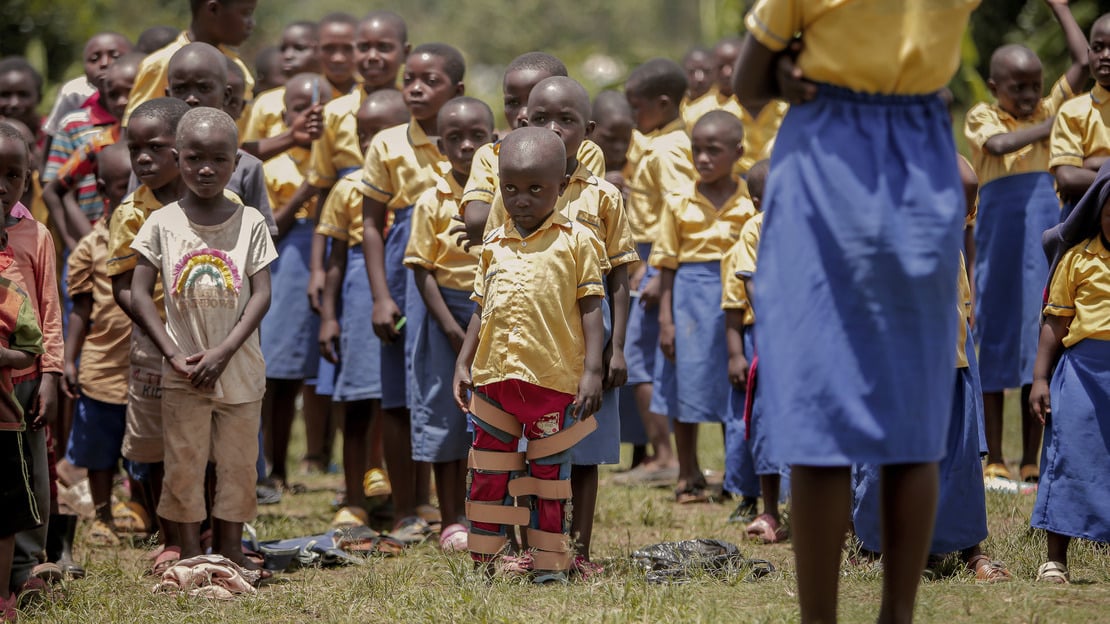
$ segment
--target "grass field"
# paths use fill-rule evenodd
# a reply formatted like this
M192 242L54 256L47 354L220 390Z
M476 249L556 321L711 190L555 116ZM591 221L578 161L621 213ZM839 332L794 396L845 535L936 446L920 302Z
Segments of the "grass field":
M305 569L278 575L254 596L224 603L151 594L152 578L140 576L148 563L141 548L91 549L79 542L78 555L88 566L89 578L65 584L65 599L24 614L24 622L166 622L183 623L356 622L796 622L796 592L791 545L761 546L744 543L741 527L725 523L732 503L678 507L667 489L606 487L604 470L594 547L595 559L607 568L602 577L565 586L536 587L520 580L479 581L471 572L467 555L444 555L430 542L394 559L370 559L365 565L327 569ZM985 551L1006 562L1016 579L1012 583L990 586L978 584L967 573L925 583L919 595L918 622L991 622L1096 623L1110 620L1110 557L1105 547L1074 542L1071 555L1072 586L1060 588L1034 584L1033 577L1044 556L1044 537L1027 528L1034 497L987 493L991 534ZM681 585L649 585L628 558L631 551L654 542L709 536L738 543L746 555L771 560L780 571L757 582L725 582L706 577ZM280 505L262 508L256 527L262 540L317 533L327 529L338 475L299 478L309 488L307 494L287 495ZM846 622L873 621L878 609L881 574L874 565L845 566L841 582L841 619ZM702 435L703 465L720 469L723 460L719 429L705 428ZM1017 457L1017 418L1007 418L1007 457ZM1017 402L1010 396L1007 412L1014 415Z

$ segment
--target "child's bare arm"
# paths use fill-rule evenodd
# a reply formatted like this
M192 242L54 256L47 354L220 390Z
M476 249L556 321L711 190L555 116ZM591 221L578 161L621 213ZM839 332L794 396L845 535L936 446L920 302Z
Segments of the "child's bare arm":
M176 372L187 378L191 377L192 367L186 361L186 354L182 353L170 337L160 317L153 300L153 292L155 281L158 276L158 269L144 257L140 257L135 268L130 274L130 302L131 310L129 314L143 329Z
M773 99L781 98L793 104L812 100L816 95L816 85L805 79L801 71L794 62L803 47L800 41L793 41L787 49L778 53L769 49L749 34L745 38L733 74L734 93L743 107L749 110L760 110Z
M675 329L673 317L673 289L675 270L661 267L660 275L659 319L660 327L660 346L664 356L673 361L675 356Z
M1055 118L1051 117L1040 124L1019 130L995 135L989 138L983 145L984 151L993 156L999 156L1016 151L1034 143L1047 139L1051 133Z
M76 246L77 240L69 231L67 227L66 208L63 201L63 196L66 192L58 180L53 180L42 188L42 199L47 207L50 218L66 249L72 249Z
M468 243L466 246L467 250L472 246L480 244L484 237L484 232L491 208L490 203L477 200L473 200L466 203L463 209L463 219Z
M471 369L478 345L478 339L481 326L481 319L482 309L480 305L474 312L468 325L466 336L460 349L456 362L453 384L454 394L457 406L464 412L469 411L467 394L474 390L471 374Z
M1029 398L1031 410L1043 424L1050 411L1050 397L1049 384L1052 373L1064 349L1062 342L1073 317L1064 317L1048 315L1042 325L1034 370L1034 379Z
M575 399L575 414L579 420L596 413L600 406L602 389L602 354L604 347L604 330L600 295L579 298L579 303L585 348L585 357L583 373L579 382L577 395Z
M310 277L307 289L307 294L311 309L318 314L321 314L322 303L321 299L323 292L326 275L326 268L329 260L327 256L327 238L324 234L313 233L310 255ZM322 205L322 201L317 205Z
M93 305L93 298L91 293L79 293L72 296L72 309L69 315L68 324L68 333L65 340L64 357L64 369L62 379L62 388L68 398L75 399L80 395L80 387L78 381L78 367L77 363L86 336Z
M264 267L249 277L251 293L241 316L226 338L217 346L189 356L186 362L194 366L191 379L192 385L199 389L212 389L230 360L250 335L257 331L262 319L269 308L271 300L271 283L269 267Z
M129 318L135 323L139 323L139 319L132 311L131 294L133 271L128 272L111 277L113 297L115 301Z
M374 301L372 309L372 322L375 334L384 342L391 343L400 335L395 326L403 314L390 294L386 278L384 254L384 240L383 235L385 224L387 206L381 202L366 197L363 204L363 220L364 234L362 243L366 264L366 270Z
M19 370L31 367L35 362L37 355L33 353L11 348L0 348L0 367L5 367L14 370Z
M451 313L439 289L433 273L422 267L413 267L416 285L428 311L449 339L457 354L460 350L465 339L465 330L460 326Z
M627 263L613 268L606 278L611 301L612 337L604 355L604 360L606 368L605 383L605 388L619 387L624 385L627 381L628 373L624 352L630 303L630 289Z
M340 325L338 321L337 304L346 267L346 259L348 246L346 241L333 240L332 250L329 258L324 280L320 311L321 321L318 338L321 355L331 363L338 364L340 355L339 351Z
M728 374L730 383L735 387L744 388L747 382L749 363L745 355L742 335L743 327L744 309L725 309L725 336L728 353Z
M1094 182L1097 175L1097 168L1091 169L1086 163L1083 168L1070 165L1060 165L1055 168L1054 174L1057 184L1057 188L1062 197L1074 201L1078 200Z
M1066 71L1064 75L1073 93L1078 93L1085 84L1088 78L1088 42L1070 10L1068 0L1045 0L1059 23L1064 33L1072 63Z

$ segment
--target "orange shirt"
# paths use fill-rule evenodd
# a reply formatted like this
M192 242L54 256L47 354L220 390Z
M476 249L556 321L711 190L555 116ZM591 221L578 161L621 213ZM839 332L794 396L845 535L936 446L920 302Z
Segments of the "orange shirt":
M61 309L53 240L45 226L31 219L19 219L18 223L8 228L8 248L12 250L14 261L11 266L0 271L0 275L11 280L27 294L43 335L44 352L32 367L13 373L14 383L37 377L42 373L63 373L64 353Z

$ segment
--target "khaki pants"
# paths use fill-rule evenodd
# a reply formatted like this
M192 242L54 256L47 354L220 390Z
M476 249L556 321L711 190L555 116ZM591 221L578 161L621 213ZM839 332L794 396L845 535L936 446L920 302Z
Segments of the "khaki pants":
M130 346L130 368L125 432L121 453L126 459L136 462L150 463L161 462L163 458L162 409L162 374L163 356L153 342L137 325L133 325Z
M217 480L212 517L231 522L245 522L255 519L257 508L255 486L257 479L256 463L258 451L257 438L260 424L261 400L242 404L224 404L202 394L164 387L162 404L165 457L165 474L161 499L158 506L158 515L174 522L202 522L206 516L204 492L205 472L209 460L215 464Z

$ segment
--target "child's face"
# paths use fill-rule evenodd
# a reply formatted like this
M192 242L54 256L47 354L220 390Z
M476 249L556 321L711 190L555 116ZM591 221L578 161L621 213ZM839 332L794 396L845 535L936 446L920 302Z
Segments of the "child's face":
M182 181L198 198L209 199L221 195L230 180L236 166L237 147L234 139L230 136L220 133L218 129L206 124L197 125L184 133L178 147L178 164Z
M178 176L177 156L174 147L175 138L173 133L162 120L149 117L132 117L129 122L127 133L127 142L132 168L137 178L151 190L157 190L174 181Z
M195 55L176 66L168 73L167 96L185 101L191 108L200 106L223 109L231 94L230 84L221 81L222 77L217 71L203 65L200 55Z
M222 2L209 0L208 7L214 4L213 11L213 24L217 26L219 34L220 44L232 46L239 46L248 39L252 32L255 24L253 14L257 6L257 0L233 0L229 2Z
M519 128L528 118L527 103L534 87L541 81L551 76L550 74L541 70L531 69L517 69L506 73L503 81L504 103L503 108L506 121L511 129Z
M729 139L728 132L711 123L703 123L695 126L691 138L693 161L700 180L707 183L715 182L732 175L733 167L743 152L742 141Z
M438 127L440 134L440 149L451 163L453 171L465 176L469 175L474 154L480 146L490 143L493 139L493 128L485 112L476 106L461 106L454 108L451 112L440 117Z
M588 118L587 113L577 108L573 96L566 90L545 82L545 87L539 90L533 90L528 102L528 126L548 128L561 138L569 158L574 158L588 131L593 130L593 124Z
M100 103L117 119L121 119L125 111L136 76L136 72L134 67L125 68L116 66L106 73L102 85Z
M242 114L246 104L245 99L245 81L233 72L229 72L228 79L228 87L230 91L223 108L234 120L238 121Z
M122 149L117 150L105 149L98 158L97 185L98 192L103 196L110 208L118 206L127 194L131 172L129 160L126 151Z
M295 82L287 83L284 99L285 110L283 118L286 125L291 127L296 116L303 112L312 106L314 93L320 104L326 104L330 97L330 88L321 84L322 80L316 76L308 80L299 79Z
M316 70L318 49L317 42L310 29L302 26L290 26L284 30L280 46L281 72L287 79L299 73L312 71ZM348 60L345 74L349 76L351 72L351 65ZM350 45L351 53L353 53L353 44Z
M589 136L601 149L605 159L607 169L617 169L626 161L627 153L631 143L634 122L632 118L621 115L609 114L596 121L594 129Z
M452 98L461 94L461 85L454 83L443 69L444 60L430 54L419 54L408 59L403 76L403 86L402 93L406 104L413 118L420 121L434 119L441 107Z
M633 114L637 128L644 133L649 133L664 126L666 122L663 97L649 97L643 94L636 84L630 82L626 87L626 98Z
M707 93L717 79L717 69L714 58L709 54L702 52L693 52L687 56L683 63L688 83L688 94L691 99L695 99Z
M566 184L566 177L559 167L524 167L502 159L500 169L500 189L506 210L517 228L525 232L532 232L550 216L562 191Z
M737 45L729 43L720 45L714 50L714 56L716 63L716 72L717 74L716 83L720 92L727 97L733 96L733 91L732 78L736 62L739 56L740 51Z
M1110 20L1097 21L1090 34L1088 57L1091 76L1103 87L1110 88Z
M316 58L321 66L326 77L333 82L348 82L354 74L356 67L355 38L356 27L350 24L333 22L324 25L319 31L318 50L315 51ZM284 58L288 58L284 41L282 48ZM295 72L284 69L287 75L292 76ZM299 68L298 72L307 71Z
M84 49L84 69L86 78L92 85L97 85L105 78L107 70L120 56L130 51L130 46L127 41L115 34L100 34L89 40Z
M1042 95L1043 71L1040 63L1022 62L1014 62L1006 63L999 76L987 81L990 90L997 100L999 107L1014 117L1020 119L1028 118L1035 112Z
M15 119L31 125L37 125L34 110L38 103L38 97L34 79L29 73L16 69L0 75L0 116Z
M397 27L387 20L374 19L360 23L356 32L355 43L355 59L358 71L361 76L368 91L395 85L398 72L408 52L408 47Z
M357 129L361 150L365 153L373 137L380 131L409 121L408 109L399 103L395 105L385 105L377 104L366 107L362 107L356 116Z
M30 184L31 174L26 147L22 141L6 137L0 137L0 205L5 216L9 215L12 209L21 199L24 194L26 187Z

